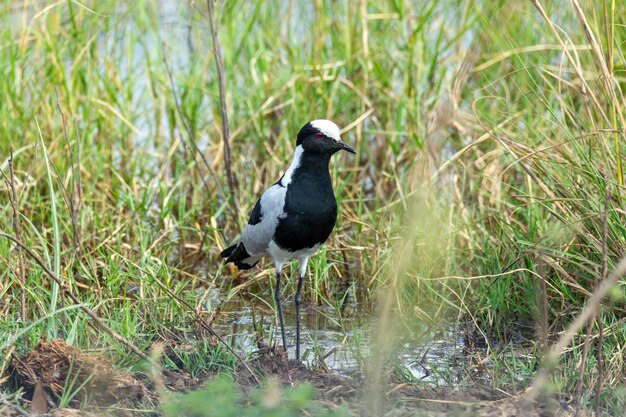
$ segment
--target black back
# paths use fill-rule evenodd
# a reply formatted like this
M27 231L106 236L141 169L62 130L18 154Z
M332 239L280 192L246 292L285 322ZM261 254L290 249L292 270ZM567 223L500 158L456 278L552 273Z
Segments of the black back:
M259 197L250 215L249 219L248 224L253 225L259 224L262 218L261 209L261 201Z
M337 203L333 192L329 169L330 154L314 154L303 152L300 164L293 174L291 182L288 187L285 199L284 211L286 215L280 219L273 239L280 247L293 251L311 247L325 242L334 228L337 217Z

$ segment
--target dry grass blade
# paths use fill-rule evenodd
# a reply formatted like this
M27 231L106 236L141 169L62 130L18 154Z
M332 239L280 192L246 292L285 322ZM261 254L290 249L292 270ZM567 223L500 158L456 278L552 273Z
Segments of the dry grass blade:
M605 122L609 122L609 119L595 94L592 92L594 91L589 85L582 70L581 66L576 64L577 60L571 55L571 50L562 39L558 31L547 14L541 3L537 0L531 0L533 4L538 10L559 42L562 48L563 52L567 57L572 65L583 87L583 94L589 97L594 104L595 107L600 113Z
M63 128L64 136L70 157L72 180L71 193L67 193L58 174L59 180L63 192L68 194L66 199L70 210L70 216L72 223L72 233L74 248L80 252L80 239L78 229L78 200L77 195L79 195L78 186L78 179L80 176L80 172L75 161L74 153L71 144L68 131L66 117L58 93L57 88L55 91L57 105L60 112ZM19 239L20 237L16 235Z
M221 125L222 129L222 137L224 149L224 160L227 179L233 205L236 215L235 224L239 233L241 231L239 221L240 212L236 193L234 177L231 164L230 134L229 122L226 101L226 91L223 59L215 22L213 0L207 0L207 4L209 15L210 30L212 39L212 44L218 77L220 101L220 109L222 121Z
M10 200L13 212L14 229L15 235L19 241L21 239L21 227L19 207L19 201L15 185L15 177L13 159L13 150L10 148L9 165L9 178L4 177L10 191ZM22 321L26 322L27 318L26 301L26 265L22 249L18 247L18 270L20 287L20 301L21 299L20 313ZM25 336L24 340L27 344L29 339Z
M609 95L611 99L612 110L619 118L622 132L626 131L626 121L618 98L615 89L619 90L621 96L620 84L615 80L613 75L608 66L601 49L587 20L586 16L577 0L571 0L577 15L582 24L585 35L591 45L595 58L596 63L601 72L606 91ZM621 158L619 150L619 141L616 139L616 151L617 179L619 184L623 185ZM613 39L608 39L612 46ZM618 130L616 125L614 130Z
M598 364L598 376L595 390L596 400L595 411L598 416L601 399L600 396L603 383L604 365L604 359L602 353L603 348L604 326L602 320L598 320L598 336L597 340L596 353ZM605 204L602 219L602 280L605 281L608 271L608 214L611 197L611 193L608 187L605 191ZM598 305L594 319L597 317L601 317L602 306ZM595 285L597 286L598 280L596 279Z
M372 107L371 107L363 113L355 120L348 125L341 129L340 134L344 135L343 134L349 131L358 125L359 125L376 110Z
M598 415L600 402L600 391L602 384L602 371L603 367L602 346L603 327L602 320L596 319L600 316L601 310L601 305L598 305L587 325L587 329L584 343L579 372L579 379L578 379L575 393L576 405L576 416L580 415L581 407L581 398L587 359L589 348L593 341L592 338L593 326L596 322L599 329L599 333L597 339L597 347L596 352L598 364L598 376L596 388L596 412ZM605 281L608 270L608 256L607 252L608 234L607 223L609 204L611 198L611 194L608 187L605 192L605 203L602 220L602 257L603 255L601 278ZM599 281L596 275L595 286L597 287Z
M182 122L188 137L188 141L192 144L193 148L191 153L195 163L196 159L196 153L199 154L204 164L211 174L217 185L219 182L217 176L201 150L198 146L193 129L191 129L182 109L172 74L165 53L163 53L163 62L167 73L174 102L177 112ZM199 170L198 172L208 196L211 194L210 188L204 176ZM183 140L183 144L188 148L189 148L187 141ZM198 164L193 165L198 169ZM221 190L221 187L216 187L220 190Z
M568 326L566 330L555 344L551 348L546 355L544 360L545 366L538 374L535 378L530 390L527 399L532 402L541 391L545 384L547 379L548 371L554 367L566 347L570 344L572 339L596 312L603 299L616 284L620 277L626 274L626 257L622 258L613 271L606 279L601 282L599 286L594 292L574 321Z

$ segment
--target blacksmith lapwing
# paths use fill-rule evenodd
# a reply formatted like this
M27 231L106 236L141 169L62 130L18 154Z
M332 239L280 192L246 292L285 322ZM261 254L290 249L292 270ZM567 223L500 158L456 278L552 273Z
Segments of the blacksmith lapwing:
M295 152L292 163L280 179L265 191L252 210L249 220L238 243L222 251L221 256L227 258L225 262L233 262L240 269L251 269L263 256L270 255L273 259L276 269L275 298L282 335L283 348L287 349L283 315L281 303L281 270L284 263L293 259L299 260L299 276L295 298L296 314L296 359L300 359L300 315L301 291L307 268L308 259L328 238L335 224L337 216L337 203L332 187L329 166L331 156L341 149L355 154L355 150L341 141L339 127L329 120L314 120L304 125L298 133Z

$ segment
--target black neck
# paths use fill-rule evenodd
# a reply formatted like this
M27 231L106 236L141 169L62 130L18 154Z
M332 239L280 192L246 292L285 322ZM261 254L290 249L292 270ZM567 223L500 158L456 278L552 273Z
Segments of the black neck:
M316 176L320 179L330 181L329 164L331 155L327 154L307 153L306 151L301 154L300 162L297 169L301 172L311 174Z

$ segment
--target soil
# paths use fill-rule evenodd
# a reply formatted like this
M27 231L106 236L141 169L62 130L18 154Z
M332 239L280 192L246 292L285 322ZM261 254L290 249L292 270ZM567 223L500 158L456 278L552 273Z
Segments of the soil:
M200 387L215 375L208 373L193 378L181 371L163 371L157 379L143 375L133 377L115 368L109 359L99 354L86 353L59 340L41 341L32 351L20 358L13 358L10 367L12 388L23 388L25 401L19 405L0 401L0 416L28 416L31 409L47 416L64 417L98 417L106 415L134 416L146 415L138 410L145 409L147 404L157 405L163 389L171 391L187 391ZM284 387L307 382L315 387L316 401L329 408L345 404L354 416L371 415L388 417L421 416L465 416L469 415L486 417L519 416L574 416L575 412L573 405L559 403L552 399L530 403L525 393L510 397L477 387L461 389L439 388L403 383L382 383L376 393L367 391L368 384L327 371L322 363L315 367L310 367L299 361L287 359L285 353L278 349L265 349L255 360L239 365L234 376L244 394L257 385L257 379L277 378ZM67 381L73 381L74 393L64 393ZM89 404L89 410L77 408L82 404ZM58 408L61 401L70 407ZM250 369L256 374L256 378L251 375Z
M41 341L35 348L21 358L14 357L11 363L10 368L14 382L26 392L26 396L32 398L37 384L40 383L43 389L43 395L49 407L55 407L62 401L76 406L87 399L96 405L105 406L121 402L138 400L149 394L142 383L125 373L114 368L112 362L107 358L98 354L87 354L61 340ZM72 386L75 393L64 391L65 387Z

